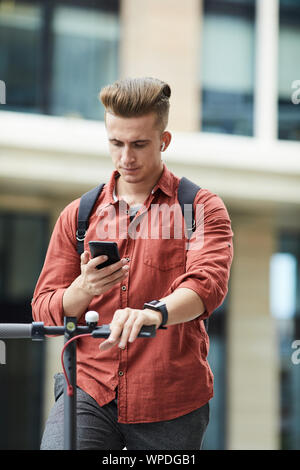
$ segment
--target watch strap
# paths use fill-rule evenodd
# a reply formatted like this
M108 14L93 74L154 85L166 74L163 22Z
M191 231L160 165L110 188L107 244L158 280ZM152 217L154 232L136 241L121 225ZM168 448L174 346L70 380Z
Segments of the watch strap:
M160 311L160 312L162 316L162 321L159 327L157 328L162 329L167 329L164 325L167 323L168 319L168 311L165 303L155 300L154 301L148 302L144 304L144 309L146 308L151 309L156 311Z

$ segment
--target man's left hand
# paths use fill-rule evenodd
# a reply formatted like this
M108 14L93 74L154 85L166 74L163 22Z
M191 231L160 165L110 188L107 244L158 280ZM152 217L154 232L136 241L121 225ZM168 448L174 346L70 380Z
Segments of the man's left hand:
M124 349L129 341L130 344L136 339L143 325L149 326L154 325L158 328L163 320L160 312L155 310L147 309L140 310L140 309L127 308L116 310L111 323L110 324L110 336L103 342L99 346L100 351L106 350L118 344L119 348Z

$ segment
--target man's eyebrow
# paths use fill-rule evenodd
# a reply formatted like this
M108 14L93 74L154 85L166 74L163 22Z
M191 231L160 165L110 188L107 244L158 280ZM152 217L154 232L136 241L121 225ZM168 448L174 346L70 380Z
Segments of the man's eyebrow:
M138 139L131 142L132 143L146 143L151 141L148 139ZM112 142L117 142L121 143L123 142L116 138L110 138L109 141Z

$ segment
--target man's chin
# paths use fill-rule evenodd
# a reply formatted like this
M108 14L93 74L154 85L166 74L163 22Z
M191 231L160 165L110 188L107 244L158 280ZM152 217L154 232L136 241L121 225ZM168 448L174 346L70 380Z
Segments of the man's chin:
M121 175L123 180L123 181L134 184L135 183L139 183L143 181L143 178L139 177L141 176L133 175Z
M142 174L138 170L136 171L127 171L121 170L119 172L123 180L127 182L139 182L143 180Z

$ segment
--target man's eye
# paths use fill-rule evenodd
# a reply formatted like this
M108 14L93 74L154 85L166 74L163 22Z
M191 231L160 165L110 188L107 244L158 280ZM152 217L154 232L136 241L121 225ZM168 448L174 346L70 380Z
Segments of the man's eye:
M133 145L137 148L142 148L146 146L146 144L144 143L136 143Z

